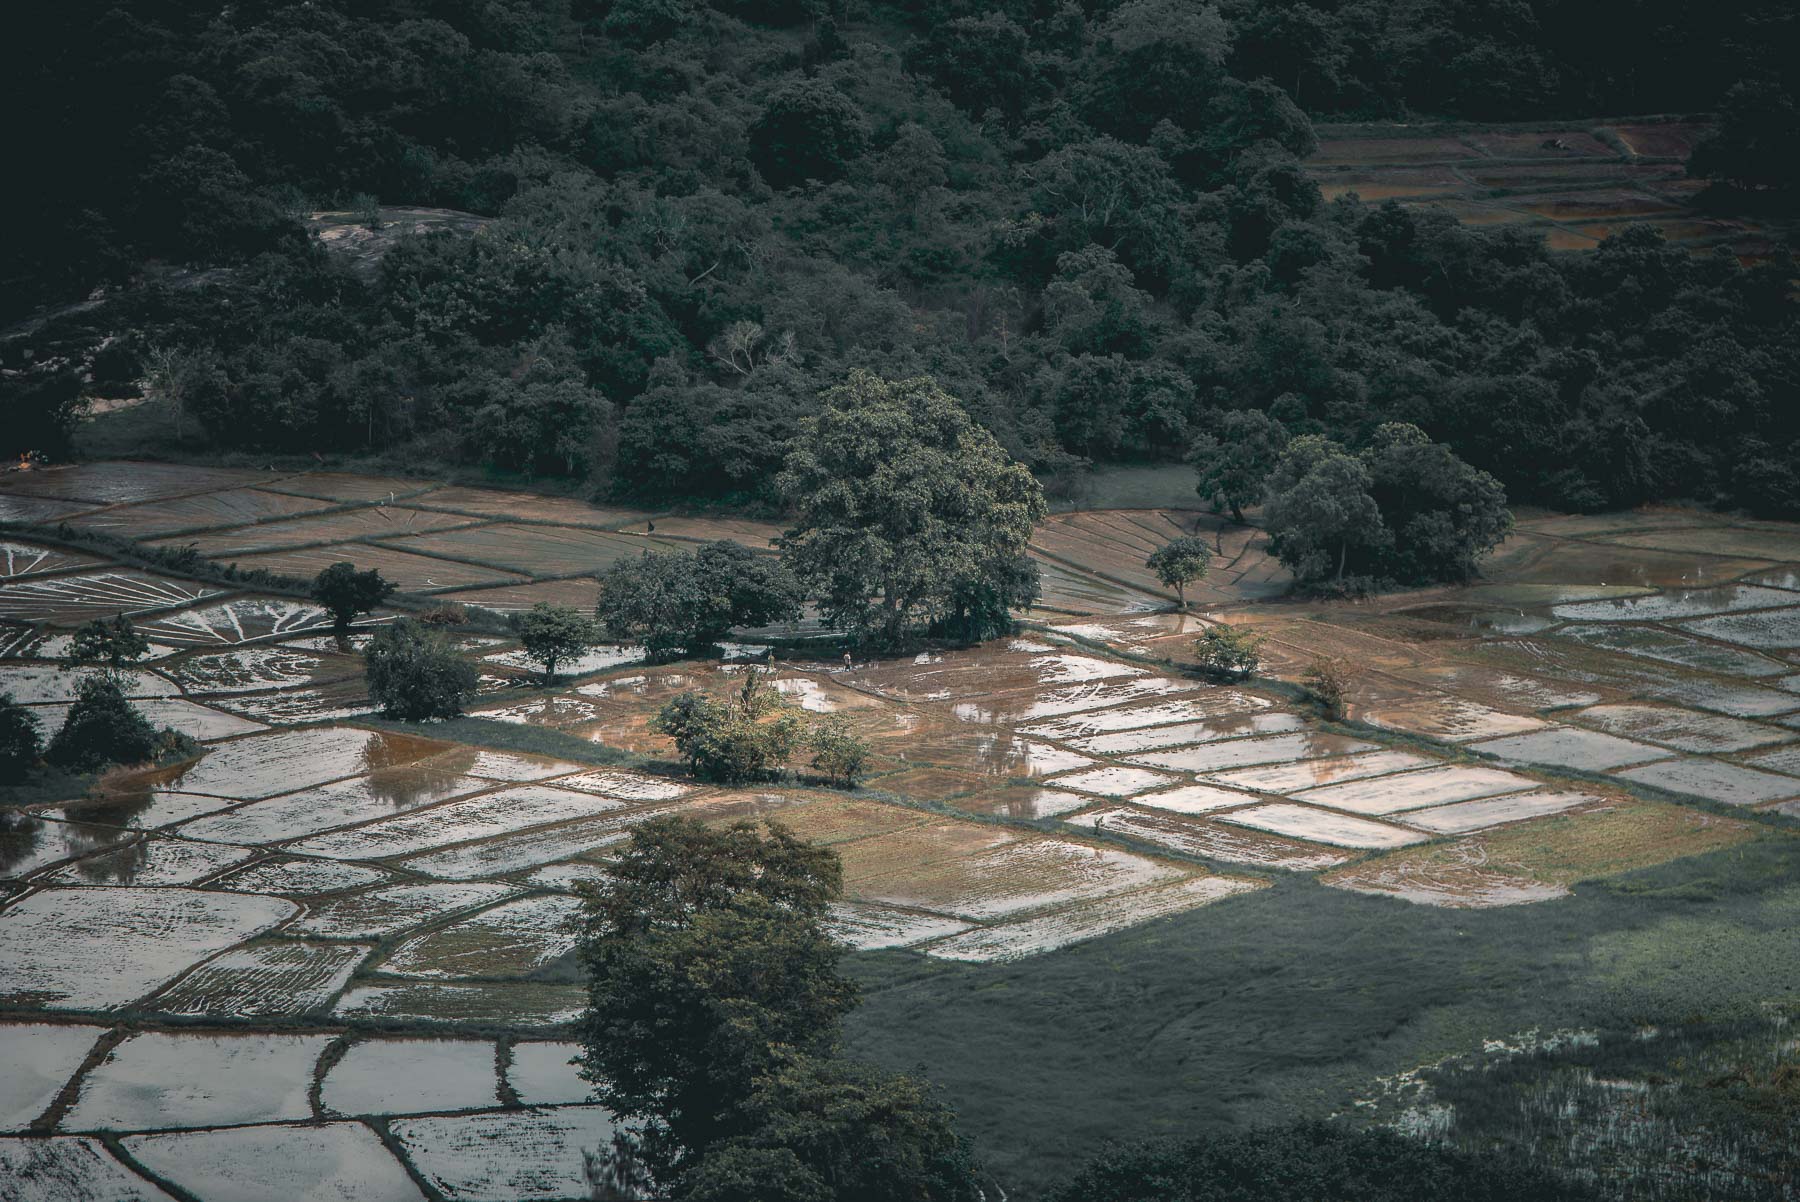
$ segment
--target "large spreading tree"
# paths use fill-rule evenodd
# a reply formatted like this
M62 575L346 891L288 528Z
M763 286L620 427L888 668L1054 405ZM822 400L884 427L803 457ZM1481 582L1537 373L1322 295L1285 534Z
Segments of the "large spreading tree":
M821 412L800 429L778 483L795 508L796 522L780 539L784 560L819 601L828 620L890 645L918 626L961 626L955 633L985 633L1013 607L1029 604L1037 595L1037 575L1025 553L1034 523L1046 513L1042 491L1028 469L1012 460L990 433L975 423L961 404L928 376L896 381L858 370L841 386L824 393Z

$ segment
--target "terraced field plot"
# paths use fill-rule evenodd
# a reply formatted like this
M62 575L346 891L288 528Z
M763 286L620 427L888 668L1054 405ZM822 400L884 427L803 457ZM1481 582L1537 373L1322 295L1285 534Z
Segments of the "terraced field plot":
M375 569L406 592L437 592L477 585L521 582L526 578L520 573L407 552L386 546L341 545L235 556L231 560L246 570L262 570L308 581L335 562L353 562L360 570Z
M498 524L392 540L385 544L403 551L423 553L451 559L502 567L527 576L561 576L602 570L619 559L634 558L646 552L659 553L681 549L676 544L645 536L624 535L595 530L573 530L558 527Z
M315 512L328 507L330 502L249 488L235 488L217 492L116 506L95 511L70 520L70 526L147 540L161 535L214 528L239 526Z
M161 545L176 547L192 546L207 558L225 560L285 548L299 548L330 544L345 544L337 558L359 561L370 550L360 540L388 538L466 525L473 519L401 506L395 507L373 506L194 534L163 540Z
M23 622L41 622L73 628L95 617L143 613L180 606L221 593L217 587L178 580L133 569L108 569L7 582L0 592L0 618Z

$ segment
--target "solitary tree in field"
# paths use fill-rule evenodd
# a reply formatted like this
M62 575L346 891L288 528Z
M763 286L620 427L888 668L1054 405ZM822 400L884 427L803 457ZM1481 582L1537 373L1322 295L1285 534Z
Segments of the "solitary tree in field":
M121 614L109 619L96 618L79 627L72 638L68 656L73 662L99 665L116 672L147 654L150 649L149 643L136 629L128 618Z
M1036 574L1020 570L1034 523L1047 512L1040 487L1026 467L1012 461L992 436L928 376L895 382L858 370L845 384L824 394L822 411L799 432L777 482L796 509L796 523L780 540L784 560L821 604L828 620L892 645L913 627L949 618L973 599L1000 612L1035 599Z
M312 596L316 603L331 613L336 629L345 630L359 616L372 611L396 591L397 586L386 580L374 569L359 572L351 562L337 562L320 571L313 581Z
M464 699L476 686L477 674L473 666L450 646L442 635L405 618L379 630L364 653L369 693L387 716L411 722L454 717L461 713Z
M593 620L573 607L539 603L529 611L514 618L512 623L528 657L542 665L546 679L555 681L557 663L581 656L600 641L600 630Z
M1351 549L1385 542L1389 536L1371 492L1372 478L1363 462L1336 444L1315 435L1296 439L1282 459L1266 510L1266 521L1274 547L1282 563L1301 581L1316 581L1331 576L1342 582Z
M1261 639L1242 628L1220 623L1205 630L1195 643L1199 665L1205 670L1219 676L1236 679L1252 676L1260 666Z
M1146 561L1146 565L1165 587L1173 587L1177 592L1179 603L1185 609L1185 586L1205 577L1213 552L1205 540L1196 536L1181 536L1154 550Z
M637 559L616 561L600 578L600 599L595 613L604 631L616 638L642 640L655 658L677 653L700 654L717 643L734 627L762 625L799 618L803 590L792 574L776 559L723 539L690 553L646 553Z

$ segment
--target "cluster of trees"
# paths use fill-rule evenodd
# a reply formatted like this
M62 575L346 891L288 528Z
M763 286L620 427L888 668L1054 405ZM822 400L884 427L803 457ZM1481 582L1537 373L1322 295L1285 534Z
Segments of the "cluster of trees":
M691 820L659 817L638 825L604 880L589 893L579 953L587 975L590 1006L580 1021L583 1072L594 1084L596 1098L622 1120L620 1133L594 1166L597 1197L620 1201L653 1198L672 1202L833 1202L975 1202L984 1196L969 1147L957 1131L953 1113L915 1077L890 1074L844 1055L842 1021L857 1003L857 987L838 970L842 949L827 932L828 904L840 893L841 869L831 850L804 842L780 827L740 822L717 830Z
M749 668L740 687L728 698L697 691L683 692L666 703L652 719L650 729L668 736L693 773L702 778L729 784L742 784L779 775L802 750L811 752L810 766L831 781L853 787L871 752L868 744L840 714L814 718L786 700L778 689L764 682L757 669Z
M1015 459L1042 476L1095 460L1171 460L1258 434L1261 418L1362 451L1383 423L1413 423L1525 502L1589 509L1678 496L1779 514L1800 513L1800 344L1787 266L1695 256L1638 227L1583 255L1554 255L1530 232L1465 228L1447 213L1323 200L1301 165L1316 142L1305 110L1530 113L1708 106L1763 63L1792 62L1793 14L1771 0L1716 15L1655 0L1585 16L1546 0L1475 6L1441 0L966 5L959 0L857 8L624 0L242 4L217 12L82 1L33 14L20 127L85 152L79 170L7 199L44 205L13 248L44 260L7 268L8 298L72 297L152 254L190 263L243 262L225 283L134 292L79 320L134 332L85 365L39 354L40 369L5 378L20 439L57 426L90 377L130 379L154 361L159 394L213 443L284 452L375 450L577 477L631 495L780 500L780 466L827 394L862 368L891 381L930 376ZM371 274L291 235L244 239L241 208L276 206L295 189L318 201L364 191L394 202L455 204L496 218L478 235L404 236ZM1782 121L1774 118L1723 147L1779 172Z
M596 612L600 630L612 638L643 643L653 658L703 654L716 646L732 628L750 628L797 620L801 616L802 586L786 565L729 540L719 540L691 552L646 553L636 560L618 560L600 575L600 594Z

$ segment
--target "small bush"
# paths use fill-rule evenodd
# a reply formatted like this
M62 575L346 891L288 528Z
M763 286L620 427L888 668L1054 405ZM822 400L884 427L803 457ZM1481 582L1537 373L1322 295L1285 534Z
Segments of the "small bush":
M461 625L468 620L468 610L463 604L450 602L443 602L432 606L417 615L417 621L430 626L449 627Z
M832 715L816 723L809 733L807 742L813 751L811 766L834 781L853 788L870 755L870 744L854 731L842 715Z
M155 759L160 741L157 731L127 700L117 680L108 673L94 673L83 678L63 726L51 741L45 757L54 765L71 771L86 772L117 764L137 764Z
M397 586L383 578L376 569L358 572L350 562L337 562L320 571L312 583L312 598L332 615L338 629L347 628L359 615L370 612L396 591Z
M478 678L474 667L451 648L442 636L403 618L377 632L364 654L370 695L382 708L384 715L406 721L452 718L461 714L464 699L475 687Z
M9 693L0 693L0 783L16 783L24 778L36 764L42 752L43 743L41 727L35 715L24 706L17 703Z
M126 616L118 615L110 619L96 618L77 629L71 642L69 658L78 663L98 664L116 670L143 657L150 649L149 643L136 629Z
M528 657L543 667L545 678L555 681L557 663L583 655L601 640L601 632L595 621L572 607L539 603L526 613L513 616L512 624Z
M1302 678L1302 682L1327 719L1342 720L1346 714L1346 698L1349 682L1349 665L1345 660L1333 657L1319 657L1314 660Z
M771 776L783 770L807 737L806 725L801 716L751 670L742 689L727 701L696 692L683 693L667 702L651 722L651 729L670 737L696 777L735 785Z
M1200 668L1212 674L1230 679L1243 679L1254 675L1260 667L1260 638L1241 628L1220 624L1209 628L1197 639L1195 644Z

